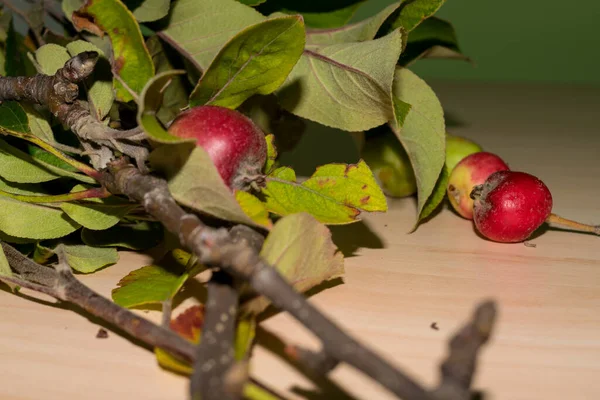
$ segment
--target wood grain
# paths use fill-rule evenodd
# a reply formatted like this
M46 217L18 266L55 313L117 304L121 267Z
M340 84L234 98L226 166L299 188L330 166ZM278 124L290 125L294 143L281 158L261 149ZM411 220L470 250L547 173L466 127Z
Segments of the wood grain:
M313 296L311 300L353 333L398 365L429 384L436 383L438 362L445 351L446 339L469 316L475 303L490 296L499 300L500 310L498 329L485 353L474 385L488 395L487 399L531 399L598 398L600 392L600 237L547 229L532 240L536 248L515 244L496 244L478 237L470 224L446 208L412 234L407 234L414 220L415 204L413 199L391 200L388 214L370 216L362 223L334 230L334 238L347 254L345 281ZM507 85L437 84L435 88L447 110L449 120L465 122L462 126L448 126L450 132L475 139L490 151L500 154L513 169L530 172L546 182L554 195L555 213L588 222L600 223L600 137L596 123L600 100L600 88ZM46 304L47 299L34 300L0 291L0 400L61 400L80 399L145 400L186 398L187 380L160 370L151 352L110 331L108 339L96 339L100 324L75 311ZM265 321L252 365L254 377L289 398L299 399L314 389L309 381L282 361L272 350L275 346L271 333L316 349L317 342L287 315L279 314ZM123 252L119 264L81 279L106 296L125 273L152 261L149 256ZM351 394L362 399L389 399L393 398L350 368L342 367L331 378ZM311 399L346 398L333 382L324 393L314 392ZM159 321L161 316L153 311L144 315ZM439 329L430 328L434 321Z

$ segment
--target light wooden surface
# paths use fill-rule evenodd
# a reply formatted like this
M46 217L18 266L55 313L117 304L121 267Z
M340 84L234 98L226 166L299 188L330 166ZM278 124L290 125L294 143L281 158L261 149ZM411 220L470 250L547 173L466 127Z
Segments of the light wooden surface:
M407 234L414 220L414 200L392 201L389 214L368 216L365 223L336 230L336 238L345 249L355 248L355 256L347 258L344 283L316 294L311 300L348 330L416 378L433 385L437 378L437 365L445 350L446 339L470 314L476 302L491 297L497 299L501 308L498 328L490 346L484 352L474 386L488 394L490 399L597 399L600 394L600 237L549 230L531 241L538 247L487 242L476 235L470 223L446 209L412 234ZM478 140L486 149L500 154L513 169L528 171L545 181L553 192L556 213L583 221L600 223L600 138L597 120L600 103L600 88L435 84L450 117L465 123L449 131ZM0 400L56 400L85 399L137 400L186 399L186 380L159 369L152 353L111 332L109 339L96 339L99 323L69 309L53 307L2 291L0 295ZM291 398L305 398L298 394L313 389L308 381L259 344L252 362L253 377ZM129 271L148 262L148 257L122 252L120 263L81 280L107 296L118 280ZM392 398L367 379L342 366L331 377L358 398L374 400ZM265 329L291 341L315 345L314 339L286 315L280 314L264 322ZM332 390L313 399L343 399ZM158 321L159 313L151 312L145 315ZM429 328L436 321L439 331Z

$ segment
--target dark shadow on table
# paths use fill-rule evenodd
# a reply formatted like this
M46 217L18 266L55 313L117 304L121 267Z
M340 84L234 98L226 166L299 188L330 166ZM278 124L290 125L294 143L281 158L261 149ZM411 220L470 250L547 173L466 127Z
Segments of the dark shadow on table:
M346 225L334 225L329 227L332 234L332 240L346 258L356 255L356 251L361 248L378 249L385 248L384 243L380 236L371 229L367 222L363 221L358 222Z

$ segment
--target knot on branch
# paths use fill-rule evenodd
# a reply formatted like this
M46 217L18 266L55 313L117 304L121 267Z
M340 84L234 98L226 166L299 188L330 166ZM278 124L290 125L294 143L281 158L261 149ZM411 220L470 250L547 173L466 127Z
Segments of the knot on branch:
M94 51L87 51L81 53L67 61L63 67L56 72L55 76L70 82L77 83L82 81L88 77L92 73L99 58L98 52Z

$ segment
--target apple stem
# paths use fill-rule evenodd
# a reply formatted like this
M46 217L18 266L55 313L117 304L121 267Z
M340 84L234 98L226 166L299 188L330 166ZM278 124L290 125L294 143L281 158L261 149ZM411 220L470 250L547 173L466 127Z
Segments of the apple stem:
M600 236L600 226L596 226L582 223L564 218L553 213L546 219L547 223L575 230L577 231L593 233Z

